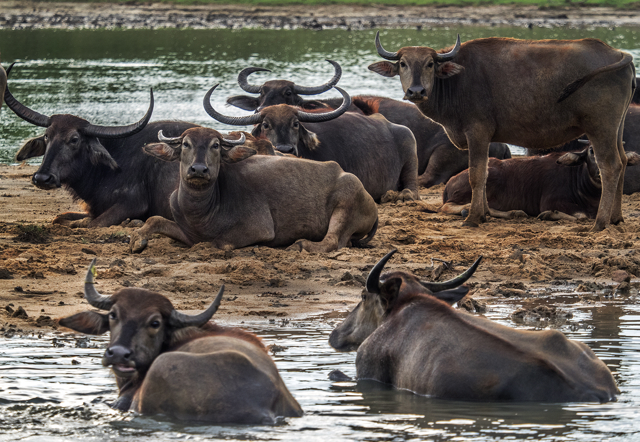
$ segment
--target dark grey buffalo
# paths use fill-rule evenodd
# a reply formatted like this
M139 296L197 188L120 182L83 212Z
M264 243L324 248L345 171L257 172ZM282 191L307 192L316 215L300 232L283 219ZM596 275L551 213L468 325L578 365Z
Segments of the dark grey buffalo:
M180 185L171 196L171 208L174 222L158 216L149 218L144 226L132 234L130 247L133 252L140 252L146 248L148 239L153 233L161 233L189 245L206 241L218 248L227 250L254 245L277 247L294 245L298 249L316 253L332 251L348 245L365 245L373 236L377 227L377 206L354 175L346 173L334 162L317 162L286 157L255 155L255 150L235 145L244 143L244 139L233 141L223 138L215 129L193 128L174 138L159 137L161 142L145 146L145 152L167 161L180 161Z
M378 202L389 191L399 191L403 200L419 199L418 191L417 158L415 138L409 128L391 123L379 114L368 116L347 111L351 105L351 100L348 94L340 88L336 88L343 96L343 103L335 109L320 111L306 112L297 107L284 104L269 106L250 116L242 117L225 116L214 109L210 103L210 97L216 85L206 95L204 105L207 112L213 118L225 124L245 126L255 124L252 134L258 138L267 138L278 151L317 161L336 161L345 172L353 173L362 183L369 194Z
M153 93L148 111L142 120L129 126L117 127L96 126L82 118L67 114L47 116L37 113L18 102L7 89L4 97L8 107L24 120L47 129L43 135L27 141L17 154L18 161L44 155L41 165L32 178L33 184L42 189L48 190L64 186L76 200L82 200L87 213L70 212L59 215L53 222L77 226L102 227L119 224L128 219L144 219L156 215L172 218L168 201L171 193L177 188L179 177L178 166L145 155L141 146L157 140L157 134L160 129L168 136L177 136L195 124L176 121L161 121L148 124L153 108Z
M578 152L572 153L557 152L546 155L503 160L489 159L486 189L489 206L494 212L493 216L508 218L523 216L536 216L541 219L547 220L595 218L601 195L601 184L599 172L591 147ZM450 179L443 192L443 205L438 212L461 215L463 210L468 210L472 192L469 182L469 171L467 170ZM637 169L636 164L640 163L640 155L634 152L626 152L627 164L627 174Z
M84 297L94 307L109 313L87 311L59 320L60 325L82 333L98 335L110 332L110 340L102 361L103 365L111 367L119 389L119 398L112 406L123 411L131 410L144 414L160 414L180 420L254 424L274 423L278 416L297 417L302 415L302 409L284 384L275 365L258 337L241 329L221 327L209 322L220 304L224 290L223 285L211 306L202 313L192 316L176 311L169 300L161 294L138 288L125 288L110 296L102 295L96 290L94 280L95 258L90 266L85 280Z
M390 122L408 127L415 136L418 162L418 185L428 187L447 182L450 177L468 168L468 152L456 148L448 138L442 126L425 117L415 105L384 97L366 95L352 96L352 105L348 110L370 116L377 113L382 115ZM227 99L227 103L247 110L260 110L271 105L284 104L301 107L306 110L322 109L327 110L339 108L342 99L305 100L296 91L296 86L292 82L284 80L274 80L266 82L261 86L249 84L247 78L250 73L267 70L261 68L251 67L242 70L238 77L238 82L245 91L260 94L256 97L246 96L232 96ZM490 143L489 156L501 159L511 158L511 154L507 145L502 143ZM325 92L330 82L323 86L316 88L317 93ZM306 95L313 92L305 90Z
M376 43L379 55L388 60L372 64L368 68L384 76L399 76L406 99L414 102L426 116L443 125L451 141L460 149L469 149L470 180L473 191L471 206L465 225L476 226L485 220L490 211L484 187L486 183L489 145L491 141L510 143L532 149L542 149L562 144L586 133L593 144L602 177L602 196L593 231L600 231L610 223L617 224L623 221L621 202L626 161L622 144L624 118L636 84L632 55L617 50L596 39L528 41L504 38L489 38L472 40L461 45L459 39L451 51L444 53L425 47L405 47L394 53L383 49L377 34Z
M618 391L610 370L584 343L570 340L557 330L527 331L513 329L484 318L453 309L451 305L464 297L469 289L459 286L474 273L480 258L466 272L454 279L443 283L423 282L412 274L396 271L380 276L385 264L395 251L391 251L371 270L362 301L330 335L329 343L339 351L357 350L356 367L358 380L374 380L419 394L458 400L566 402L603 402L614 400Z

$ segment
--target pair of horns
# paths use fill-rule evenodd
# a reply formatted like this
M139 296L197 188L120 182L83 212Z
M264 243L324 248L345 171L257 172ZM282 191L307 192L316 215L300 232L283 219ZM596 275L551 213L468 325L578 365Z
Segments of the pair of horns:
M136 123L125 126L102 126L90 124L79 129L84 135L102 138L124 138L135 134L141 131L147 124L150 120L154 105L153 89L150 90L150 105L148 110L144 117ZM7 84L4 96L4 100L8 107L18 116L29 123L42 127L49 127L51 124L51 118L30 109L22 104L12 96ZM8 77L15 63L12 63L6 71Z
M386 59L391 60L399 60L400 58L399 52L390 52L384 49L381 44L379 35L379 31L377 31L375 39L375 44L378 52L380 56ZM444 62L453 59L458 52L460 48L461 44L460 35L458 34L456 43L453 49L449 52L441 54L435 54L434 60L438 62Z
M204 98L203 104L206 112L214 119L222 123L230 125L242 126L258 124L262 121L263 117L262 113L255 113L251 115L243 117L233 117L224 115L215 110L210 103L212 92L218 87L218 83L208 91ZM351 105L351 97L341 88L334 86L336 90L340 92L343 97L343 101L340 107L334 110L324 113L308 113L297 109L297 114L299 122L322 122L334 119L346 112Z
M171 144L174 143L181 143L183 136L173 137L164 137L162 129L158 133L158 139L159 141ZM245 134L243 132L238 140L222 138L222 140L225 142L232 145L241 145L245 143L246 139Z
M169 324L175 328L180 328L192 326L199 327L207 323L216 312L221 302L224 291L224 285L222 285L215 299L207 309L199 314L195 315L187 315L174 310L170 313ZM85 281L84 290L84 295L89 304L101 310L110 310L115 301L109 296L102 295L96 290L94 277L95 273L95 268L96 258L94 258L89 266Z
M320 94L329 90L337 84L341 77L342 73L341 66L336 62L329 59L325 60L333 65L335 72L333 78L326 83L318 86L311 87L301 86L294 83L294 91L296 94L307 95L311 95ZM248 76L253 73L258 72L272 72L268 69L256 67L248 67L241 71L238 76L238 84L245 92L257 94L260 93L262 86L254 85L248 83Z
M482 259L481 255L471 266L471 267L458 276L450 280L438 283L436 282L426 282L420 281L421 285L422 285L433 293L458 287L469 279L474 274ZM374 266L369 275L366 284L366 288L369 293L380 294L380 276L384 267L389 259L397 252L396 248L387 254Z

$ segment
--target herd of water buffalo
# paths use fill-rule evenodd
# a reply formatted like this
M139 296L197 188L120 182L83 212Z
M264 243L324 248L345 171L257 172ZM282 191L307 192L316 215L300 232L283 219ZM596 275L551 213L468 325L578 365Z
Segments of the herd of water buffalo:
M241 117L226 116L211 106L212 87L203 99L206 112L217 121L234 126L253 126L250 132L220 132L180 120L151 122L153 91L147 113L138 123L120 127L98 126L72 114L45 116L20 103L9 91L7 74L0 67L0 91L7 106L19 117L46 130L43 135L27 141L17 154L18 161L43 155L42 163L31 179L39 189L64 187L86 206L87 213L62 213L53 221L83 228L117 225L129 219L147 221L131 234L130 251L142 252L151 234L160 233L190 245L205 241L226 250L255 245L292 248L315 253L332 251L345 246L366 247L375 234L378 222L377 204L390 199L419 200L418 187L446 183L441 212L467 215L465 226L477 226L488 217L539 216L544 219L595 218L594 232L622 221L622 195L640 190L640 175L632 166L640 162L640 109L632 104L637 79L631 56L595 39L529 41L500 38L475 39L439 52L427 47L404 47L395 52L385 50L376 34L377 51L385 60L370 65L368 69L387 77L399 76L407 103L370 95L351 97L336 85L341 76L340 66L331 60L336 75L322 86L308 87L282 80L250 85L248 76L263 69L251 67L239 72L238 81L243 90L259 96L232 96L226 102L254 113ZM379 261L370 272L362 300L330 336L329 345L340 351L357 351L357 379L372 379L421 394L450 399L561 402L615 400L618 390L610 371L585 344L569 340L560 331L519 331L452 308L468 291L462 284L473 275L482 258L459 276L446 282L425 282L406 272L381 273L394 250ZM114 408L200 421L254 423L274 422L277 416L302 416L302 410L285 385L261 341L254 334L210 322L222 299L223 287L209 308L193 317L176 311L167 297L144 289L125 288L110 296L99 294L94 285L95 259L87 272L83 295L92 306L107 312L87 311L60 320L60 325L87 334L111 333L102 364L112 368L120 392ZM538 151L560 146L575 151L512 159L506 143ZM300 95L315 95L334 88L340 92L342 99L305 100ZM586 134L588 148L570 141Z

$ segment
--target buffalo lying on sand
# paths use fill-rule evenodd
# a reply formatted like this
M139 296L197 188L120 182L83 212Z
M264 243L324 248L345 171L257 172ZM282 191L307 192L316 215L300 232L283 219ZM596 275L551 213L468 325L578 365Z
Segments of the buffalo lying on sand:
M377 206L355 175L343 172L336 162L318 162L285 157L255 155L255 150L237 145L244 143L244 139L233 141L223 138L215 129L193 128L174 138L166 138L159 134L160 143L146 145L144 151L167 161L180 161L180 185L171 196L171 206L174 222L161 217L150 217L142 228L132 233L130 247L133 252L140 252L146 248L149 236L158 232L189 245L206 241L218 248L227 250L254 245L277 247L294 245L298 249L316 253L332 251L348 245L364 245L374 236L377 226Z
M508 218L523 216L537 216L541 219L552 220L586 218L595 218L601 194L601 182L592 147L579 152L571 153L552 153L547 155L504 160L490 159L486 186L487 198L493 216ZM467 170L450 179L443 192L443 205L438 212L461 215L463 210L468 210L471 199L471 187L469 183L469 171ZM627 152L627 174L637 167L629 167L640 163L640 155L634 152Z
M455 310L450 305L463 298L469 289L459 286L473 274L481 259L456 279L440 283L423 282L413 275L396 271L380 276L385 264L395 251L391 251L373 268L368 279L362 301L330 335L329 343L339 351L357 350L356 367L358 380L374 380L417 393L447 399L558 402L603 402L614 400L618 391L611 372L586 344L568 339L558 330L525 331L509 328L482 317Z
M380 113L391 123L407 126L415 136L418 162L418 185L428 187L447 182L449 178L468 167L468 152L459 150L453 145L440 125L425 117L415 105L384 97L366 95L352 96L352 104L349 110L369 116ZM326 99L304 100L297 91L300 87L289 81L283 80L270 80L260 86L249 84L247 78L250 73L269 70L255 67L242 69L238 77L238 84L247 92L260 94L257 98L245 95L228 97L227 103L246 110L259 111L269 106L284 104L300 107L305 110L334 109L339 108L341 99ZM502 143L490 143L489 156L501 159L511 158L511 154L507 145ZM322 87L304 89L306 95L325 92L330 89L330 82Z
M485 189L488 159L488 146L491 141L510 143L532 149L542 149L563 144L585 133L593 144L602 179L602 195L593 231L600 231L610 223L617 224L623 221L621 203L626 162L622 141L624 118L636 85L635 70L631 55L617 50L596 39L528 41L504 38L488 38L472 40L460 45L460 37L451 52L441 53L427 47L404 47L394 53L382 48L378 32L375 42L379 54L388 60L372 64L368 69L388 77L399 76L406 99L414 102L426 116L443 125L451 141L460 149L469 149L470 182L472 189L472 203L464 225L475 226L485 221L490 212Z
M138 288L125 288L110 296L101 295L94 286L95 258L90 266L85 281L84 296L92 306L110 313L104 314L93 311L82 312L60 320L60 325L82 333L97 335L110 331L110 340L102 361L103 365L112 367L119 390L119 397L113 407L125 411L130 409L143 414L162 414L180 420L254 424L274 423L276 416L297 417L302 416L302 409L285 386L274 363L259 338L240 329L220 327L209 321L220 305L224 286L209 308L199 314L191 316L176 311L169 300L161 294Z
M232 117L221 114L211 106L210 97L217 85L206 94L204 103L205 109L210 116L220 122L231 125L256 125L252 132L255 137L268 139L278 151L317 161L336 161L345 172L353 173L362 183L367 192L378 202L389 191L399 191L403 200L419 199L417 180L417 159L415 139L410 130L405 127L388 122L384 117L378 114L370 117L350 112L346 113L352 103L348 94L340 88L336 88L343 96L342 104L338 108L322 112L305 112L298 108L284 104L266 107L251 116L241 117Z
M132 125L121 127L107 127L94 125L81 118L67 114L46 116L29 109L14 98L7 87L5 94L5 102L10 109L27 122L46 128L44 135L28 140L16 155L18 161L45 155L42 163L32 178L33 184L42 189L48 190L64 186L76 200L83 200L87 213L70 212L59 215L53 222L75 226L104 227L119 224L128 219L144 219L156 215L170 218L169 195L177 188L179 177L177 165L157 160L144 154L141 146L157 140L157 134L160 129L168 136L176 136L196 124L176 121L161 121L148 124L154 104L152 91L149 109L143 119Z

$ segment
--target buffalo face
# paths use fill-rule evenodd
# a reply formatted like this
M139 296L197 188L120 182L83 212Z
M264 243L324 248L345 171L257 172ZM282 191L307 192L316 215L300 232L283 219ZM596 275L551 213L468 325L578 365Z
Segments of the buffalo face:
M243 134L239 140L227 140L218 132L212 129L198 127L189 129L180 136L173 138L165 138L160 130L159 137L160 143L149 144L143 148L146 153L166 161L173 161L180 160L180 172L181 180L186 186L195 190L200 190L212 186L217 179L221 163L231 163L243 160L255 154L255 150L238 145L246 142Z
M405 47L394 53L386 51L379 42L379 32L376 36L376 46L380 55L385 58L396 62L384 61L371 64L368 68L372 71L387 77L399 76L405 94L404 99L417 103L428 99L433 89L436 79L445 79L460 73L464 68L460 65L450 61L457 53L460 47L459 35L456 45L449 53L439 53L429 47Z
M287 154L299 155L298 144L303 143L310 149L314 149L318 144L318 140L316 134L304 128L300 122L297 109L286 105L279 105L266 108L261 111L262 118L262 122L253 129L252 134L257 138L265 138L274 146L277 151Z

